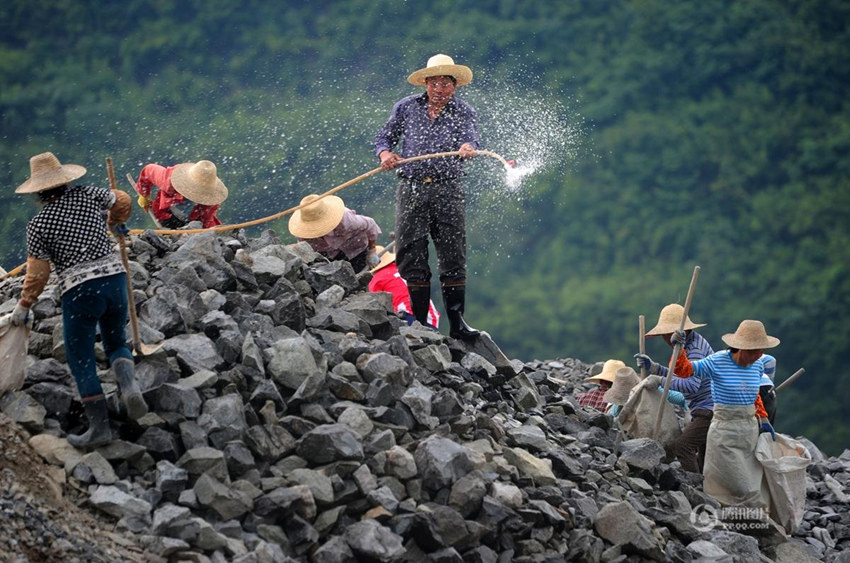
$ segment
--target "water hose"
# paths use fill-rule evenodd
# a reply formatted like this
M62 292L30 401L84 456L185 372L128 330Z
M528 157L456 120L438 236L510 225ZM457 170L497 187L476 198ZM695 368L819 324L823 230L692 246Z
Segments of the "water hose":
M250 227L278 219L306 207L306 205L299 205L263 218L236 224L224 225L203 229L156 229L152 231L162 235L169 234L195 234L205 232L220 232ZM310 204L351 186L381 172L384 168L378 167L343 183L321 194L310 202ZM396 166L418 161L437 158L460 156L459 151L449 151L415 156L399 160ZM487 150L476 150L477 155L489 156L499 161L507 171L511 167L507 160L497 153ZM19 274L25 267L25 263L10 271L4 276L0 278L0 282ZM131 229L128 234L140 234L150 229Z

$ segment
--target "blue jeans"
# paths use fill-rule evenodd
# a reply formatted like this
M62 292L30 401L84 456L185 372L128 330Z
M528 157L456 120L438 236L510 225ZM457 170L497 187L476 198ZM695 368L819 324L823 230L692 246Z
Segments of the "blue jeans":
M128 311L128 300L126 282L126 274L121 273L87 281L68 290L62 297L62 309L64 342L68 364L77 384L81 399L94 399L103 395L103 390L96 371L95 346L96 326L99 325L105 352L111 365L113 361L121 357L133 359L132 353L126 343L125 333Z

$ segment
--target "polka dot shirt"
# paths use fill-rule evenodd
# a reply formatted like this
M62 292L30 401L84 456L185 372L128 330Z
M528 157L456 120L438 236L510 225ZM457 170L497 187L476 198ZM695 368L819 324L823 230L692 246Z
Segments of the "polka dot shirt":
M74 186L67 189L59 199L46 203L40 212L30 220L27 226L27 237L28 255L39 259L51 261L62 286L62 292L86 280L124 272L123 266L113 249L106 223L107 210L115 203L115 197L110 190L87 186Z

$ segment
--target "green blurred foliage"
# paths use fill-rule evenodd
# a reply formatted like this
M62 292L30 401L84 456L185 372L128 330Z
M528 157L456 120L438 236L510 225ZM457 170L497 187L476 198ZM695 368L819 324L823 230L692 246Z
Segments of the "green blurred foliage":
M775 351L781 380L803 365L809 372L780 397L779 431L806 435L834 455L850 445L850 382L845 365L850 356L850 107L845 89L850 82L850 5L840 0L662 1L439 0L425 3L391 0L306 2L115 0L8 0L0 6L0 176L0 260L8 270L25 259L24 226L34 207L11 191L28 176L28 156L47 150L90 169L86 181L105 186L105 156L115 159L119 180L151 161L166 164L207 158L215 161L232 194L221 215L229 223L253 219L294 206L305 194L322 192L377 166L371 143L395 100L414 91L403 79L435 52L447 52L474 69L477 78L459 94L477 101L485 144L496 150L507 136L508 92L520 91L563 110L579 133L572 144L513 193L500 188L491 163L471 163L469 321L492 333L508 354L524 360L570 356L589 361L629 357L637 351L637 316L644 313L651 328L663 304L683 301L694 265L702 268L691 314L717 349L743 318L758 318L783 342ZM386 233L392 230L393 178L380 174L342 193L349 206L378 218ZM660 360L669 349L650 339L647 350ZM284 219L267 225L290 240ZM139 213L131 221L133 227L147 226Z

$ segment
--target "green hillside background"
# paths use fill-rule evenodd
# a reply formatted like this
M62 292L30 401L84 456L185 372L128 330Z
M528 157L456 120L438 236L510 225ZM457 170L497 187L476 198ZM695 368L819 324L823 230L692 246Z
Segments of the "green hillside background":
M475 81L457 92L478 110L484 146L534 171L518 186L510 186L496 160L480 157L468 166L470 279L467 321L490 332L509 356L524 360L575 357L587 362L618 358L630 362L638 347L638 315L645 314L650 328L664 304L684 301L694 265L702 266L691 315L714 347L745 318L758 318L779 339L777 381L805 366L807 374L779 397L778 431L809 437L831 455L850 447L850 324L850 95L850 4L841 0L653 1L364 0L295 2L203 0L164 1L6 0L0 8L0 263L8 270L25 260L24 225L35 209L30 199L12 193L28 177L28 157L49 149L63 161L86 165L88 183L106 186L105 157L112 156L120 180L149 162L168 163L213 159L231 194L220 216L229 223L262 217L297 204L305 194L320 193L377 166L371 143L396 99L416 91L405 77L439 51L474 69ZM394 179L382 173L340 193L350 207L376 218L387 234L392 230ZM666 364L670 350L656 339L647 341L648 352ZM267 224L291 242L284 220ZM138 211L129 226L151 226Z

